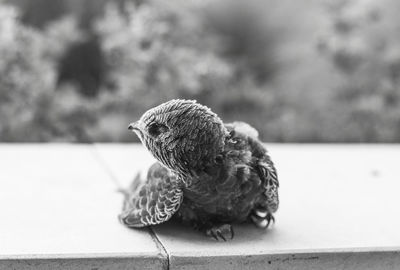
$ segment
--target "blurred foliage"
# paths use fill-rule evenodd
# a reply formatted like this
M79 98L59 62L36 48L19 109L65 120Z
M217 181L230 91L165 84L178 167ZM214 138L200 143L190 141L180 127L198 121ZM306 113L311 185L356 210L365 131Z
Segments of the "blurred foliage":
M329 118L341 125L327 139L338 139L342 141L361 141L398 142L400 137L400 39L398 33L400 26L397 12L400 7L400 3L394 0L387 0L380 2L370 2L349 0L327 2L326 9L331 19L330 33L320 41L319 48L324 55L328 56L332 64L338 72L339 85L333 89L332 101L327 109L333 110L334 114Z
M73 117L79 114L79 108L83 101L78 95L72 94L78 98L69 102L65 99L70 91L56 91L57 62L68 44L80 38L75 22L70 18L65 18L53 24L43 31L39 31L23 25L17 20L17 13L14 8L7 6L0 6L0 13L0 71L0 136L2 141L50 141L59 140L82 141L81 137L77 136ZM85 110L84 116L78 124L88 124L82 119L88 117ZM64 109L65 105L71 108Z
M45 38L39 33L21 26L16 20L16 14L15 10L9 7L2 7L0 10L0 72L0 130L3 140L11 140L14 135L19 133L24 126L29 126L35 118L34 114L39 108L39 101L52 89L54 77L55 76L51 61L43 57L45 53L41 43Z
M49 0L15 0L15 5L21 10L19 19L15 8L0 3L0 141L67 141L80 142L103 141L133 141L138 139L126 130L127 124L136 119L147 109L172 98L191 98L208 105L226 121L240 120L248 122L258 129L263 140L285 142L291 141L304 142L398 142L400 138L400 114L399 97L400 53L397 31L400 26L395 10L400 7L395 0L385 0L381 3L364 0L317 1L261 0L238 1L232 0L207 1L193 0L162 1L158 0L58 0L53 13L43 8Z
M177 97L194 98L204 96L206 92L212 93L219 90L219 86L225 86L233 74L228 64L214 52L199 27L199 23L193 23L194 12L187 10L183 11L159 2L150 4L129 5L124 9L129 11L124 15L113 5L108 5L105 14L96 24L96 30L100 37L102 47L109 70L109 79L112 83L110 91L102 91L98 98L108 112L119 114L118 118L124 122L124 126L133 119L139 117L145 110L162 102ZM108 130L110 122L108 118L99 120L104 122L104 136L110 136Z

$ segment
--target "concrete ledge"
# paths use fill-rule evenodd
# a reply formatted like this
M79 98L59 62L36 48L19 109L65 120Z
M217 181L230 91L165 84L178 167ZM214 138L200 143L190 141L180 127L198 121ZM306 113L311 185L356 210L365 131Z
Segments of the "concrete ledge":
M98 256L94 256L91 254L81 254L77 256L45 256L48 258L42 258L32 255L19 258L15 256L11 259L7 257L3 258L0 258L0 269L19 269L24 270L33 269L50 270L57 269L80 270L127 269L138 270L167 269L167 262L164 256L155 257L150 255L128 254L117 254L113 257L108 254L98 254Z
M277 166L281 184L281 207L276 217L277 223L269 231L260 230L249 224L235 226L235 239L230 242L217 242L179 224L168 223L142 230L130 230L119 224L116 217L121 208L122 196L116 192L116 188L127 186L138 172L144 172L155 161L141 145L0 145L0 214L0 269L270 269L398 269L400 264L400 207L398 162L400 154L400 145L267 145Z
M167 269L167 257L163 249L159 249L159 243L153 238L148 229L138 230L131 230L119 224L117 216L121 209L122 197L116 190L115 184L95 156L93 146L83 145L0 145L0 210L0 269Z
M171 264L176 269L231 269L235 270L244 269L290 269L303 270L318 269L331 270L344 269L359 270L382 269L398 269L400 262L400 255L398 251L353 251L335 250L323 252L319 250L308 253L298 253L298 251L286 254L281 254L277 253L234 256L188 257L175 257L171 260Z
M235 240L228 242L217 242L179 224L166 223L153 227L158 238L168 252L170 269L398 269L400 262L400 218L399 213L400 197L398 193L400 186L398 167L398 160L400 149L399 145L267 145L277 166L280 182L281 207L276 216L277 223L268 231L260 230L251 225L235 225ZM133 168L145 171L153 160L140 145L100 145L96 148L122 185L126 185L133 176L129 171ZM134 158L140 155L140 160Z

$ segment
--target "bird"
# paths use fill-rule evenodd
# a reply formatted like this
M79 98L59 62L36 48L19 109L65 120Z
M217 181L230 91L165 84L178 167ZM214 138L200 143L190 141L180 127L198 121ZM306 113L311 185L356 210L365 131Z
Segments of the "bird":
M260 228L269 228L271 221L275 223L274 215L279 205L278 189L279 185L276 168L264 146L259 139L257 130L245 122L236 122L224 124L220 117L209 108L194 100L174 99L150 109L143 114L138 121L130 123L128 129L136 134L142 143L157 161L149 169L143 182L138 175L126 191L122 211L119 216L120 222L129 228L140 228L159 224L174 219L197 230L218 241L226 241L234 238L233 224L249 222Z

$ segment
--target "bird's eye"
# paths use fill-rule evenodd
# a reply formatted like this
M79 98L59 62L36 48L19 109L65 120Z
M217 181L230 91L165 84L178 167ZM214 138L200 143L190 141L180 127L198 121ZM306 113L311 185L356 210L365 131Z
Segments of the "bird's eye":
M158 123L153 123L148 126L148 132L151 136L156 137L160 135L160 134L165 132L168 131L168 127L162 124Z

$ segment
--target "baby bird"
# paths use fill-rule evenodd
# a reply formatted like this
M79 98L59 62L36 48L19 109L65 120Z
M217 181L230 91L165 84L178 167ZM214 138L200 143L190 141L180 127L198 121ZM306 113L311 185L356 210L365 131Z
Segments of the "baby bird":
M191 100L183 100L175 99L162 104L145 112L139 121L130 124L128 128L136 133L144 145L158 161L148 171L147 180L143 183L137 178L126 192L123 210L119 217L121 222L129 227L143 227L162 223L173 217L218 240L232 239L235 235L231 224L250 221L260 228L267 228L274 219L273 215L277 210L279 205L277 172L266 150L258 138L258 132L248 124L241 122L224 124L220 118L207 107Z

